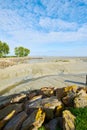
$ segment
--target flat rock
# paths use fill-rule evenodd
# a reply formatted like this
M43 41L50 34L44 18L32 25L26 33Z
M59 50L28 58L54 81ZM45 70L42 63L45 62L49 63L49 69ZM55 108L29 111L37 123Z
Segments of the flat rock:
M24 111L18 114L9 121L3 130L20 130L21 126L23 122L27 117L27 115Z
M15 114L17 114L17 113L22 111L23 110L23 106L22 108L23 104L21 103L19 104L11 104L0 110L0 114L1 112L0 116L0 120L4 118L11 112L13 111L11 110L15 110Z

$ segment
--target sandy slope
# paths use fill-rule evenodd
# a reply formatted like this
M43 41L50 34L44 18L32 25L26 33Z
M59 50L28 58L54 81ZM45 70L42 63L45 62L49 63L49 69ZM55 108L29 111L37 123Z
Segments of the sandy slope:
M10 86L16 83L20 83L18 85L16 84L14 88L9 91L9 93L16 93L21 91L25 91L31 89L37 89L41 87L47 86L62 87L67 85L76 84L82 86L84 85L85 81L85 76L87 73L87 62L82 60L81 61L79 57L78 61L77 59L69 59L69 61L54 61L41 63L25 64L20 64L9 67L4 69L0 69L0 92L9 86Z

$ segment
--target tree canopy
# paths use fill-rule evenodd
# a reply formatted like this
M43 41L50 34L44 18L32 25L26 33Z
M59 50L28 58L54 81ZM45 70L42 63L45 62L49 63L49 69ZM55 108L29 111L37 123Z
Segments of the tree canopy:
M4 42L0 41L0 57L5 57L8 53L9 55L9 51L10 49L8 44Z
M21 57L28 56L28 55L30 52L30 50L21 46L17 47L15 47L14 51L16 56Z

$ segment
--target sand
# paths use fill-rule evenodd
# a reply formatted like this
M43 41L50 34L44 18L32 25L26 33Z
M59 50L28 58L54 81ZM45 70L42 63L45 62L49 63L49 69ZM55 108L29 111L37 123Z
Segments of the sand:
M25 92L29 90L38 89L42 87L51 87L49 86L56 87L65 87L68 85L76 84L76 85L80 86L84 86L86 81L85 82L86 78L85 77L87 73L87 58L82 58L78 57L80 58L47 58L42 61L42 62L38 60L38 62L24 63L18 64L11 66L8 67L3 69L0 69L0 95L7 95L21 92Z

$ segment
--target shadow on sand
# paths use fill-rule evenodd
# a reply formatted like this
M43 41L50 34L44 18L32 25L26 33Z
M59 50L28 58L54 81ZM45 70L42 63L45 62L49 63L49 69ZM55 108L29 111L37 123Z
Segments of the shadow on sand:
M82 82L73 81L69 80L65 80L64 82L72 83L80 85L84 85L85 87L86 84Z

